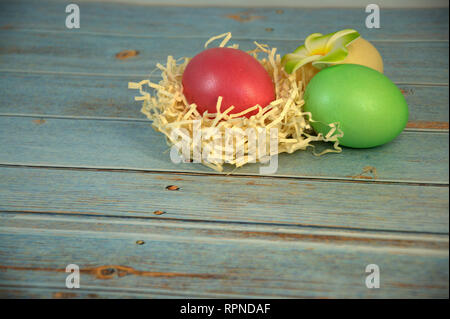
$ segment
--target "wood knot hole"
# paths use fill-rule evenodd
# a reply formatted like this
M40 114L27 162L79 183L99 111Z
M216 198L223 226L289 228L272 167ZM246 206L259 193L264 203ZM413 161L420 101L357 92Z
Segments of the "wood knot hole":
M109 276L113 275L116 271L116 269L112 268L103 268L105 269L101 269L100 272L102 276Z

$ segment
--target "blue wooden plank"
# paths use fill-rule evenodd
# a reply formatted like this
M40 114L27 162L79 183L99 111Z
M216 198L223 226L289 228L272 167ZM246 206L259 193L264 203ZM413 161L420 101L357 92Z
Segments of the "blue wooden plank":
M123 288L119 289L109 289L99 286L97 290L90 287L77 289L76 291L69 291L67 288L58 286L54 287L50 287L43 283L39 284L34 281L34 283L29 282L25 282L22 284L14 283L0 284L0 297L7 299L116 299L120 298L129 299L162 299L185 298L186 296L172 291L168 292L161 289L154 291L147 289L143 291L131 288L127 289Z
M135 81L135 78L97 77L90 77L74 75L40 74L12 73L5 72L0 80L0 85L3 89L0 93L0 115L15 114L49 116L67 116L79 118L106 118L145 119L144 115L140 113L140 104L133 101L133 97L136 93L127 89L127 81ZM399 85L407 100L410 111L410 122L408 127L412 128L448 130L449 108L449 92L447 87L440 87Z
M50 212L60 215L87 215L184 220L257 224L307 226L343 229L362 229L441 233L448 233L448 187L440 187L392 184L348 183L341 182L228 176L203 176L172 174L148 174L136 172L119 172L55 169L0 167L0 209L5 211ZM165 190L168 185L177 185L181 189L177 191ZM163 215L156 215L154 211L164 211Z
M9 70L64 72L118 75L133 75L138 80L149 75L155 68L156 63L164 63L168 55L172 55L177 58L185 56L191 57L203 50L204 38L133 38L118 36L102 36L86 34L68 33L54 33L41 31L31 32L21 32L13 30L0 30L0 34L2 45L0 49L0 70ZM391 80L405 84L424 84L422 83L448 85L448 57L449 53L448 42L378 42L376 45L384 59L385 73ZM271 46L277 47L281 54L289 53L303 42L296 41L282 41L275 39L265 42ZM131 49L140 51L137 56L123 60L115 57L118 52ZM232 41L239 44L242 49L249 50L254 48L253 40L242 40Z
M0 250L9 253L7 261L2 258L0 267L2 272L0 284L7 285L57 287L64 291L66 265L74 263L80 266L81 276L80 287L91 290L123 290L121 296L127 297L127 289L151 293L159 290L163 293L183 294L187 297L232 297L393 298L448 297L448 236L415 237L399 234L389 234L376 238L373 234L337 233L301 233L281 228L275 231L252 227L168 222L118 220L110 218L81 218L45 216L22 214L1 214L0 239ZM368 264L376 264L380 267L381 289L368 289L365 285L365 269ZM143 245L136 245L137 240L145 241Z
M128 37L180 36L193 37L207 37L227 31L233 32L237 37L253 39L303 39L309 34L316 32L327 33L346 28L357 28L365 38L372 40L439 40L448 41L448 8L426 9L381 9L381 29L366 29L365 24L366 14L363 8L282 8L216 8L141 6L140 5L79 2L81 17L81 30L69 30L73 32L79 32L114 34L122 34ZM67 30L64 24L66 2L60 1L38 0L40 1L13 1L3 4L0 13L1 26L16 29L42 29L60 32Z
M173 164L170 160L169 149L162 134L154 131L147 122L60 119L52 118L0 117L0 163L10 164L77 167L134 169L143 170L214 173L214 171L200 164L192 163ZM288 176L354 180L358 179L374 179L370 174L359 176L367 165L376 168L378 181L394 181L448 184L448 133L420 132L406 131L390 143L371 149L355 149L345 148L341 154L329 154L319 157L313 155L311 151L299 151L292 154L281 154L278 159L278 169L275 176ZM252 174L259 175L259 164L249 164L233 172L233 174ZM318 149L325 148L325 144L318 144ZM226 171L231 172L230 168L226 166Z
M82 29L66 31L63 22L65 2L25 2L3 4L0 13L0 69L35 73L25 77L13 72L3 72L0 114L0 164L125 169L117 171L6 167L0 169L0 296L50 297L61 298L106 296L127 297L370 297L374 298L448 297L448 134L407 131L392 143L372 150L346 150L341 154L314 158L308 151L280 157L279 175L295 179L208 175L210 169L194 164L179 166L170 163L163 138L149 127L147 122L131 120L141 118L126 86L127 80L146 75L169 54L192 55L201 50L203 41L212 34L231 30L244 48L251 48L251 40L264 40L286 52L297 46L298 40L313 32L327 32L346 27L361 28L366 14L353 10L283 10L268 9L168 8L82 3ZM402 87L413 106L411 129L448 129L448 14L447 10L383 10L383 29L362 31L364 36L374 41L385 58L387 75L398 82L420 84ZM65 265L78 262L82 269L82 289L74 295L64 295ZM366 289L364 269L368 263L378 263L382 270L382 290ZM117 52L131 48L140 50L138 57L119 61L114 57ZM72 117L72 119L13 117L10 113L24 115L36 113ZM359 175L365 166L376 167L378 183L371 183L373 176ZM237 174L258 174L257 165L238 170ZM144 173L140 170L191 172L196 174ZM177 184L182 190L172 192L164 189L169 184ZM154 210L163 210L165 214L155 215ZM145 245L137 245L135 240L143 240Z
M2 73L0 85L3 89L0 92L0 114L46 114L56 116L128 118L139 119L145 119L144 115L140 113L140 105L133 100L136 92L127 89L129 80L134 82L135 78L99 77L89 77L85 76L13 73ZM443 100L442 94L438 94L438 100Z

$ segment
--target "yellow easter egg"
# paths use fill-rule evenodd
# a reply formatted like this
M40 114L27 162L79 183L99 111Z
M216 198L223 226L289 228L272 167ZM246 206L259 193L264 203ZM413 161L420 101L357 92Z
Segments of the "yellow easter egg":
M368 41L360 37L347 46L348 54L346 58L338 64L357 64L369 67L383 73L383 63L382 58L380 54L376 48Z

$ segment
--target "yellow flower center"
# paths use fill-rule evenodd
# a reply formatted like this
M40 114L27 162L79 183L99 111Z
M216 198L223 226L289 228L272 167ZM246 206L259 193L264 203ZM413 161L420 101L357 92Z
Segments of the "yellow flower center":
M320 55L324 56L329 53L329 50L326 50L326 48L317 48L319 49L312 50L310 53L311 57L313 55Z

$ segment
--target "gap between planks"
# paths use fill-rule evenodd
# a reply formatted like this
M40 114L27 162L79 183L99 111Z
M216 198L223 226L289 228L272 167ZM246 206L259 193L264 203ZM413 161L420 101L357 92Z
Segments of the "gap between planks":
M223 229L225 224L232 227L241 226L248 226L274 228L299 229L322 230L329 230L339 232L344 232L349 231L361 233L386 234L414 235L421 236L433 235L440 236L444 236L443 239L448 238L448 232L410 231L406 230L388 229L363 228L343 226L335 226L308 224L276 223L272 222L240 221L226 220L228 221L219 220L197 219L177 218L169 217L122 215L111 215L96 213L85 212L55 211L36 211L14 210L0 210L0 214L11 215L24 214L46 216L68 216L90 218L104 218L129 221L130 220L138 221L165 222L182 223L188 225L203 224L202 228L211 228L211 226L206 227L203 225L222 225Z
M449 187L449 182L418 181L403 181L384 179L345 178L338 177L316 176L302 176L280 175L271 175L249 174L232 172L228 173L212 172L199 172L171 170L157 169L128 168L118 167L73 166L57 165L35 165L16 163L10 163L0 162L0 167L20 168L43 169L68 170L90 171L105 172L134 173L161 174L191 176L216 176L236 178L247 178L286 179L310 181L321 182L335 182L354 183L377 184L407 185L412 186Z
M32 114L10 113L0 113L0 117L24 117L28 118L51 119L55 119L84 120L107 121L130 122L144 122L151 123L148 119L144 118L111 117L87 116L62 115L40 114ZM439 126L436 128L432 128L408 127L409 123L408 124L404 131L417 132L445 133L449 132L448 126L448 122L425 122L425 124L430 123L435 123ZM444 127L447 126L447 128Z
M123 33L117 33L111 32L111 33L92 31L77 31L77 35L103 36L135 38L154 39L166 38L173 39L203 39L208 40L211 36L191 35L166 35L162 36L157 34L140 35ZM375 40L369 40L374 43L381 42L386 42L390 43L395 42L407 43L440 42L448 43L450 40L442 39L379 39ZM73 34L72 31L61 30L41 29L14 28L14 31L33 33L43 33L66 34ZM258 37L258 41L298 41L302 43L306 40L305 39L291 38L269 37ZM253 38L247 37L233 36L233 40L254 40Z
M45 221L56 221L82 223L110 224L160 227L209 230L220 231L249 232L259 233L265 235L271 235L281 238L294 238L296 234L317 234L319 239L324 236L339 237L362 239L366 238L384 240L389 239L394 240L416 240L428 242L440 242L448 246L449 237L447 232L413 231L408 230L388 229L363 228L344 226L337 226L306 224L279 223L248 221L217 220L155 217L99 214L89 213L57 212L23 211L16 211L0 210L0 216L5 215L15 219Z
M61 71L63 72L40 70L33 70L11 69L0 69L0 73L23 73L28 74L51 75L60 75L75 76L98 77L108 77L115 78L119 77L124 78L134 78L153 79L157 80L161 79L161 76L155 75L150 75L149 77L150 72L146 74L134 74L98 73L74 72L69 72ZM433 86L444 87L449 86L449 83L441 83L413 82L409 82L395 81L394 84L399 85L424 86L428 87Z

